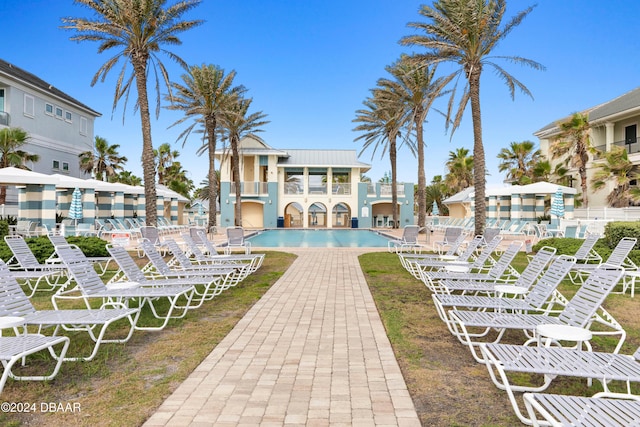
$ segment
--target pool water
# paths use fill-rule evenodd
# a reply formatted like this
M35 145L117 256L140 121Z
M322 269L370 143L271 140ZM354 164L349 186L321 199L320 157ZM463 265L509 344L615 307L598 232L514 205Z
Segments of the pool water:
M266 230L248 239L253 247L387 247L388 238L371 231L365 230L357 230L349 229L345 230L327 229L292 229L288 230L280 229Z

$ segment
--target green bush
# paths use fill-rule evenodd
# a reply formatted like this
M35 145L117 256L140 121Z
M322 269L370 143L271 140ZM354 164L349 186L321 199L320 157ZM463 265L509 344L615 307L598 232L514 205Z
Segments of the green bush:
M5 220L0 220L0 238L2 238L7 235L9 234L9 222Z
M107 242L97 237L68 237L67 241L71 244L78 246L87 257L98 257L109 256L106 246ZM46 236L39 236L25 239L27 243L39 262L43 263L48 258L53 254L53 246ZM12 257L12 253L4 241L0 242L0 258L6 262Z
M626 237L637 238L638 240L634 249L640 249L640 222L637 221L633 222L610 222L605 225L604 233L604 237L610 248L614 248L622 238Z

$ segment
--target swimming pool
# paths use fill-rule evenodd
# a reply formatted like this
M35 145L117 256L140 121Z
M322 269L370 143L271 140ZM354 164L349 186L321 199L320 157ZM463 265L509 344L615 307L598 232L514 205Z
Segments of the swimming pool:
M387 247L388 238L368 230L357 230L349 229L345 230L331 229L276 229L272 230L266 230L253 236L248 239L253 247Z

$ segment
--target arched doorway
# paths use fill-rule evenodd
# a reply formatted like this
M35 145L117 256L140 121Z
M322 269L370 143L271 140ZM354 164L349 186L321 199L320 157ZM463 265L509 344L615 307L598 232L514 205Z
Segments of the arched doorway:
M371 205L372 225L375 227L389 227L389 221L392 221L392 202L378 202L376 203L372 203Z
M317 202L309 206L308 211L308 221L309 227L327 227L327 209L325 205L321 203Z
M350 223L351 211L349 207L346 203L339 203L334 205L332 209L332 213L331 217L332 223L332 227L350 227L351 225Z
M292 202L285 207L284 214L284 227L303 227L303 206L296 202Z

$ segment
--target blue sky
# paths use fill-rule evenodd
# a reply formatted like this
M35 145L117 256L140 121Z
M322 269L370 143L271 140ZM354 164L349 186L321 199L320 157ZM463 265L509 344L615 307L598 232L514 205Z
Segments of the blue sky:
M181 35L182 45L170 49L190 64L215 64L237 72L236 83L246 85L254 109L266 113L270 122L261 136L274 148L329 148L362 150L353 131L355 113L380 77L387 77L384 69L402 54L420 50L398 45L398 39L413 32L405 24L423 19L417 12L423 1L403 0L250 0L236 1L204 0L188 17L206 20L202 26ZM635 0L540 0L530 15L495 49L495 56L522 56L544 64L546 71L537 71L503 62L499 63L528 87L535 99L518 92L512 102L505 84L487 67L480 84L488 184L499 184L505 177L498 172L496 154L513 141L536 140L532 132L573 112L605 102L639 86L640 56L637 20L640 4ZM87 42L80 44L70 41L71 32L60 29L62 16L88 16L88 10L68 0L0 1L0 13L6 47L0 57L35 74L103 114L96 122L95 134L121 146L121 153L130 159L126 167L140 177L141 134L139 120L130 105L123 118L123 103L111 114L116 73L91 88L91 78L110 55L97 53L97 45ZM448 153L460 147L472 148L471 118L468 111L459 130L452 136L445 133L443 117L430 113L426 130L426 179L444 173ZM176 139L183 127L167 128L180 117L179 113L162 110L159 119L152 122L154 148L167 141L182 152L180 159L197 186L206 175L207 160L194 154L201 141L193 135L184 148ZM417 162L407 150L401 150L398 161L399 181L417 182ZM359 159L373 165L367 175L377 182L390 168L389 161L367 151ZM508 17L534 3L523 0L508 1ZM164 56L172 79L178 82L183 71Z

